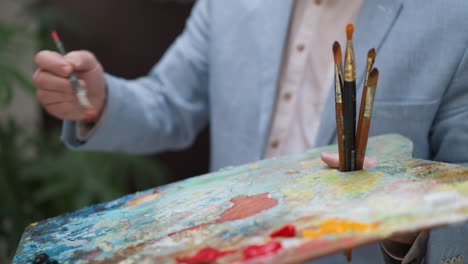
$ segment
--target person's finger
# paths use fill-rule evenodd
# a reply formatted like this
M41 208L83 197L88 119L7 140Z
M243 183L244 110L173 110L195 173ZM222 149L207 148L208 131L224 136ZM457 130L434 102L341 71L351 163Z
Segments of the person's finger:
M53 74L58 75L63 77L67 77L73 70L72 65L63 58L59 53L51 51L46 50L40 52L36 55L34 60L37 67L42 70L47 71Z
M321 155L321 157L322 161L330 167L333 168L338 168L339 166L339 157L338 153L334 153L324 152Z
M36 91L37 97L41 103L45 106L61 102L73 102L77 103L77 100L75 95L71 94L67 94L55 91L47 90L43 89L39 89Z
M321 155L321 157L322 161L332 168L338 168L339 166L339 157L338 153L334 153L324 152ZM377 164L378 166L378 161L374 159L369 157L365 157L364 163L363 166L364 169L375 167Z
M98 62L93 53L83 50L81 51L73 51L69 53L64 57L67 62L71 63L76 71L90 71L94 69L98 66Z
M66 78L58 76L42 70L37 70L33 77L33 82L38 89L48 90L51 91L55 91L67 94L73 94L74 92L70 81Z
M60 103L52 104L50 105L45 108L47 112L63 120L80 120L82 115L82 113L81 109L77 103L71 102L58 102Z
M374 167L378 165L378 161L374 159L369 157L365 157L363 167L365 169Z

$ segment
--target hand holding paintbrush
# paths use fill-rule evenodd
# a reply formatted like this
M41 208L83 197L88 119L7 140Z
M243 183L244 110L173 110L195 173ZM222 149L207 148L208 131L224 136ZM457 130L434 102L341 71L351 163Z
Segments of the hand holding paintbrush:
M70 72L69 79L74 90L76 94L77 99L79 103L85 110L83 119L86 121L91 121L96 118L97 113L96 112L88 99L87 95L86 90L81 87L77 76L75 72ZM64 56L66 55L66 51L56 31L52 31L51 35L61 55Z
M37 69L33 76L33 81L37 89L37 97L47 112L60 119L93 122L97 121L102 113L107 100L107 90L102 67L91 52L87 51L73 51L64 55L65 51L62 45L59 45L62 53L50 51L41 51L35 57L35 62ZM54 40L59 40L55 33Z

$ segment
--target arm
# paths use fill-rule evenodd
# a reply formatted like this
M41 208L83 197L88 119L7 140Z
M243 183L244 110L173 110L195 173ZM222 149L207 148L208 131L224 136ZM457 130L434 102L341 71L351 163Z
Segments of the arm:
M434 160L468 166L468 48L464 54L448 88L443 96L440 107L435 119L431 130L430 137ZM431 264L442 263L454 258L468 258L468 223L465 223L436 229L432 230L428 239L426 257L426 263Z
M209 30L209 0L198 1L188 21L185 29L158 64L153 69L148 76L136 80L128 81L107 75L106 80L108 91L107 105L95 130L87 142L81 143L77 140L74 122L65 121L63 132L63 138L67 145L73 148L87 150L121 151L141 153L161 151L167 149L181 148L191 144L197 133L207 123L208 109L207 80L208 72Z
M135 80L127 80L105 75L105 85L107 89L106 103L99 120L96 124L89 138L84 142L77 139L76 121L64 121L62 139L70 148L82 150L120 151L137 153L152 152L185 147L191 143L200 129L207 123L208 115L208 93L207 89L208 67L210 1L202 0L197 2L183 32L169 49L161 60L152 70L149 75ZM77 120L59 116L59 118Z

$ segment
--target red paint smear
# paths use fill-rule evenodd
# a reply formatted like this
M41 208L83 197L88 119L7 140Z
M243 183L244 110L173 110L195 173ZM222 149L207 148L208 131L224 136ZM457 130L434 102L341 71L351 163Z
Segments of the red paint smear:
M211 263L215 262L218 258L234 253L234 251L221 251L211 248L207 248L201 249L198 253L191 257L181 261L190 264Z
M210 222L198 225L178 231L168 234L168 236L172 236L176 234L206 226L212 224L219 224L228 221L238 220L247 218L255 215L263 211L271 208L277 205L279 202L275 199L268 197L269 192L265 193L248 196L239 196L230 200L234 205L222 213L219 218Z
M270 236L271 238L280 237L294 237L296 233L296 229L294 225L290 224L287 224L281 228L271 233Z
M272 241L267 243L259 245L253 245L246 247L243 251L244 257L246 260L254 258L261 256L265 256L268 255L273 254L280 250L282 247L281 243L277 241Z

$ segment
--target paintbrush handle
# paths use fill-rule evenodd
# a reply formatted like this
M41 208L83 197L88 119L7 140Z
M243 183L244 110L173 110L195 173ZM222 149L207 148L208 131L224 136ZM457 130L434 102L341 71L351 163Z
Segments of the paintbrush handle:
M366 99L367 91L367 86L365 83L362 92L362 94L360 106L360 111L359 111L357 127L356 134L356 142L361 137L360 133L361 133L363 118L364 111Z
M370 119L369 117L363 117L361 121L361 130L357 132L361 135L357 138L356 147L356 169L358 170L362 170L364 162L368 136L369 135Z
M346 171L351 171L355 170L355 142L356 106L356 102L355 98L356 90L356 86L355 82L350 82L344 81L343 97L344 111L343 117L344 117L345 144L346 162Z
M363 167L367 145L371 120L376 86L372 86L368 87L362 97L366 96L361 103L361 108L363 108L362 114L360 114L359 121L360 125L358 128L358 135L356 145L356 169L359 170L363 169Z
M337 139L338 143L339 163L339 170L341 171L345 171L346 169L346 165L345 144L345 139L343 121L343 104L341 103L336 103L335 105L336 117L336 121Z

